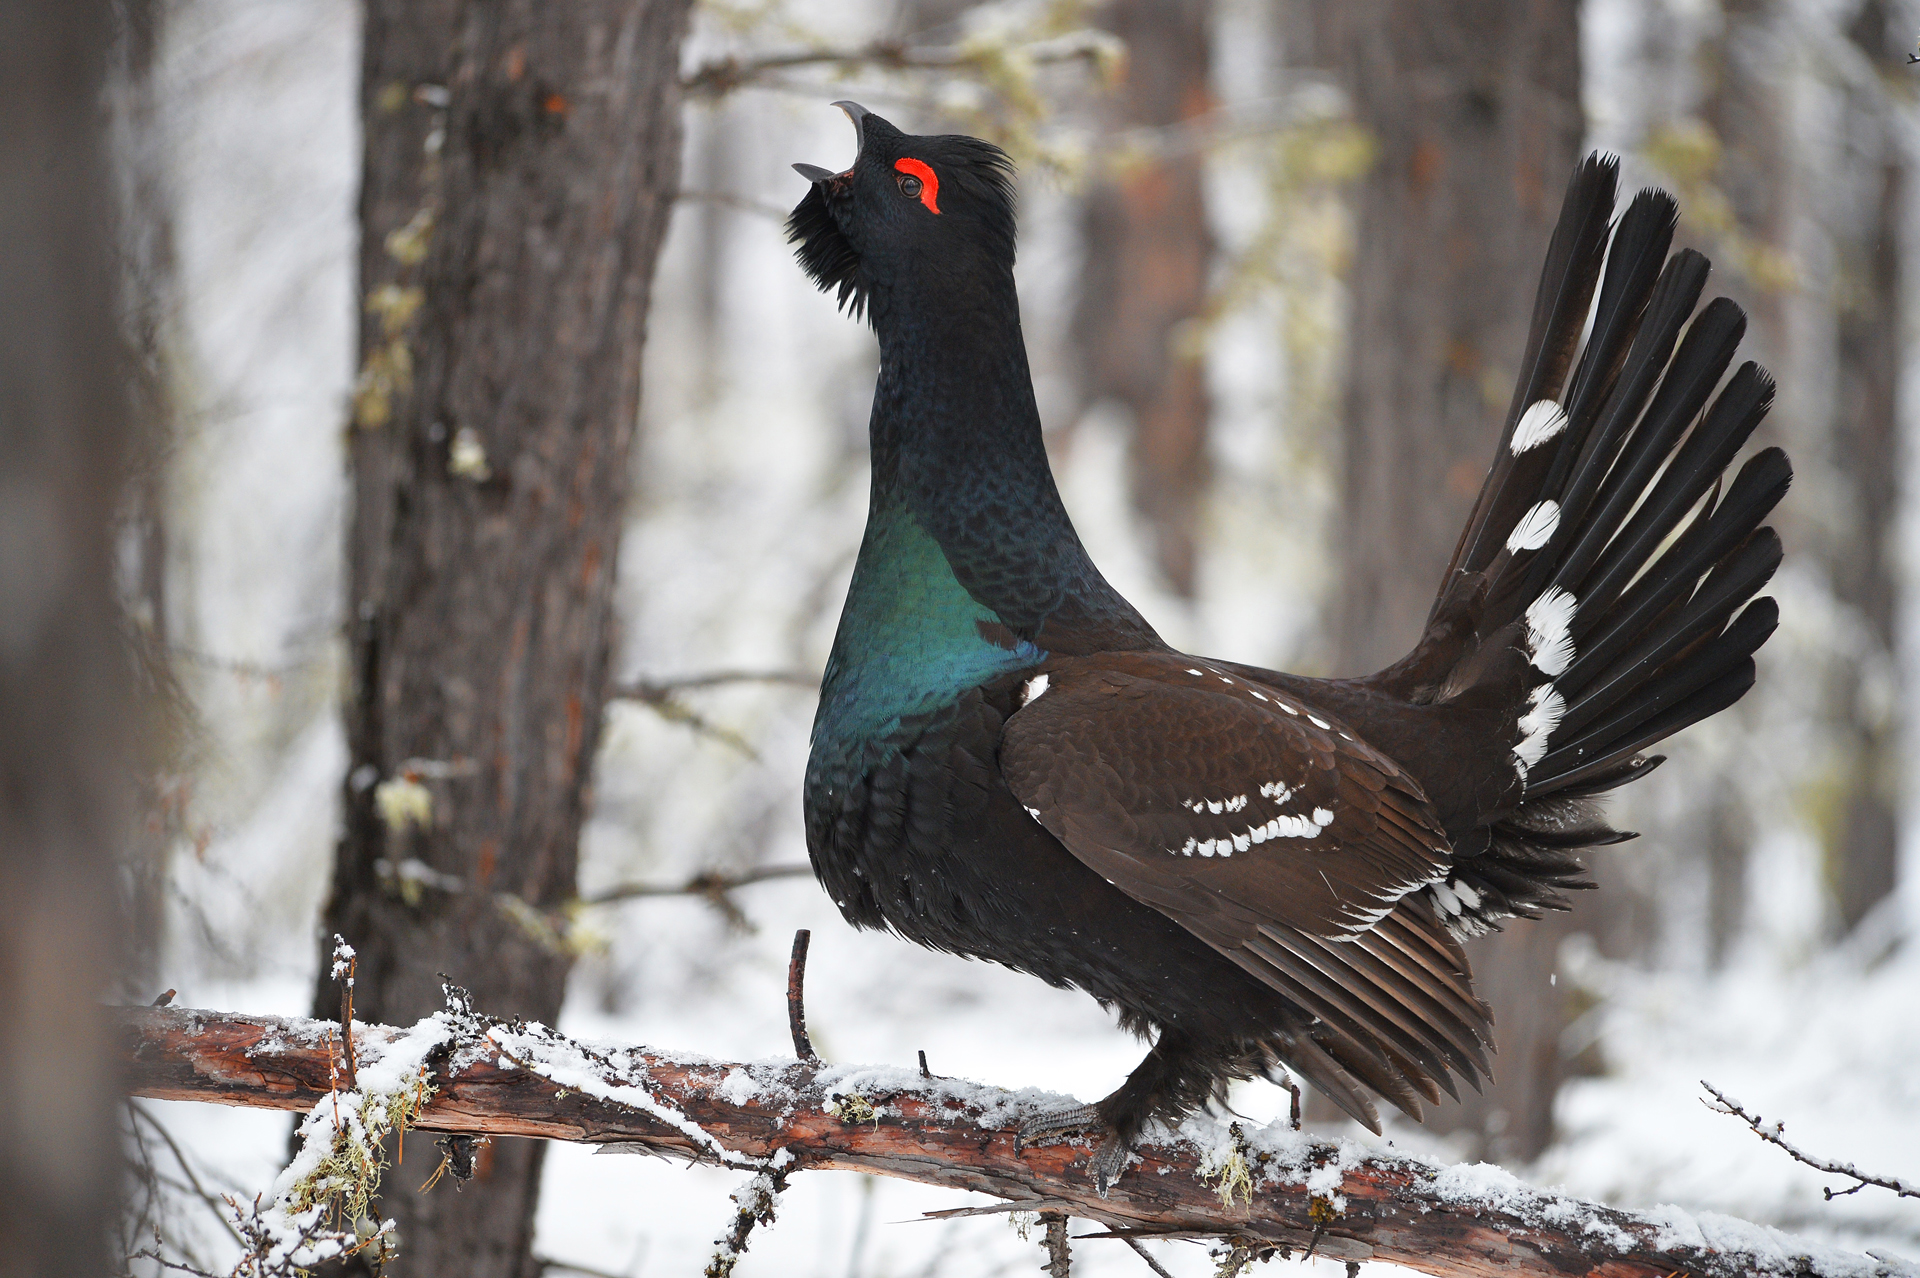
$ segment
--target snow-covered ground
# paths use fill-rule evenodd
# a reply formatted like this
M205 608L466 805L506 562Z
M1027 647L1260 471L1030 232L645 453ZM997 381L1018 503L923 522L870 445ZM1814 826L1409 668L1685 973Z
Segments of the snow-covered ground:
M188 1005L298 1014L308 1006L343 748L335 718L343 403L351 371L358 14L350 0L180 0L167 53L184 299L183 395L190 408L175 486L179 640L204 658L187 668L200 711L190 834L175 861L172 930L162 980ZM1706 1078L1773 1120L1805 1148L1914 1180L1920 1163L1920 874L1856 946L1822 948L1818 848L1785 816L1755 855L1751 934L1718 973L1671 944L1647 967L1608 964L1576 948L1561 966L1596 1002L1575 1032L1603 1064L1560 1096L1561 1140L1523 1177L1628 1207L1671 1202L1775 1223L1848 1243L1920 1256L1920 1204L1873 1190L1825 1203L1819 1178L1700 1103ZM772 217L690 203L678 213L656 290L636 499L622 562L623 674L667 675L722 669L819 670L863 518L871 338L805 285ZM937 1073L1098 1097L1136 1064L1141 1050L1085 997L847 927L809 879L782 879L738 892L747 932L695 898L653 898L593 910L583 923L599 942L578 967L562 1026L571 1033L753 1059L786 1051L784 968L794 928L813 929L808 1008L816 1046L832 1061L910 1064L923 1049ZM1278 665L1307 654L1326 577L1318 533L1333 487L1326 450L1274 421L1289 394L1268 307L1253 305L1211 334L1220 474L1198 604L1183 606L1156 589L1125 507L1119 426L1096 413L1055 441L1063 491L1098 561L1176 644ZM627 705L611 710L584 854L582 890L804 859L797 792L813 698L802 688L751 683L688 694L688 702L754 752ZM1040 1253L1003 1220L919 1221L965 1196L844 1172L796 1177L774 1226L757 1234L740 1274L892 1278L1030 1272ZM552 1147L537 1236L541 1254L603 1273L658 1276L699 1271L743 1174ZM835 163L852 145L825 81L819 94L743 93L724 108L725 151L697 151L712 116L696 118L689 184L783 206L802 194L787 162ZM1060 346L1073 263L1066 194L1040 180L1025 189L1021 278L1043 410L1056 425L1068 402ZM253 1193L271 1184L286 1154L286 1116L214 1106L150 1104L212 1189ZM1245 242L1259 175L1230 154L1218 166L1223 241ZM1254 80L1245 49L1262 37L1249 5L1228 5L1227 71ZM1076 1273L1145 1274L1138 1257L1114 1242L1080 1246ZM228 1245L209 1214L182 1206L175 1236L211 1261ZM1760 767L1752 745L1719 739L1667 767ZM1155 1254L1175 1275L1213 1272L1201 1247L1160 1243ZM1284 1111L1284 1094L1253 1084L1233 1104L1258 1121ZM1445 1146L1404 1125L1388 1133L1401 1147L1445 1155ZM1784 791L1799 783L1790 754L1765 758ZM836 7L833 18L860 35L859 11ZM702 258L702 224L725 251Z

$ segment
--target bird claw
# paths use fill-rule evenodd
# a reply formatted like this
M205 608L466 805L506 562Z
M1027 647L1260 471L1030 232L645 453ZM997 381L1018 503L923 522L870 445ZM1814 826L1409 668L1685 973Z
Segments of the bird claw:
M1105 1125L1095 1105L1079 1105L1037 1114L1023 1122L1016 1136L1015 1152L1020 1154L1028 1145L1057 1140L1104 1130ZM1131 1157L1132 1149L1116 1134L1108 1132L1092 1154L1088 1167L1098 1192L1103 1199L1123 1173Z

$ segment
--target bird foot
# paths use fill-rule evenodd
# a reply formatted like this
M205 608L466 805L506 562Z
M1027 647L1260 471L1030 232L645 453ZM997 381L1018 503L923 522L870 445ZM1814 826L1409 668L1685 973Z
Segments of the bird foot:
M1089 1170L1099 1194L1104 1198L1126 1168L1132 1153L1131 1147L1116 1134L1108 1130L1096 1106L1079 1105L1036 1114L1023 1123L1016 1137L1016 1154L1031 1144L1048 1143L1078 1135L1100 1132L1106 1133L1089 1160Z

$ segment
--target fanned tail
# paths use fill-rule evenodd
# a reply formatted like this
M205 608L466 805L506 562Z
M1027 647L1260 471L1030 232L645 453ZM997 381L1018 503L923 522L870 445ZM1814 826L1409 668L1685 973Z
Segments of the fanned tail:
M1736 702L1755 681L1753 655L1777 625L1776 603L1756 596L1781 562L1780 539L1762 522L1788 489L1792 469L1780 448L1762 449L1727 483L1724 475L1773 402L1772 378L1751 361L1740 366L1715 395L1746 327L1740 307L1721 297L1695 312L1711 264L1692 249L1668 255L1678 210L1665 192L1643 191L1610 229L1618 162L1591 156L1575 173L1548 255L1522 372L1498 453L1453 556L1420 647L1375 680L1415 700L1474 708L1511 707L1510 765L1519 783L1481 821L1481 846L1458 846L1457 874L1434 898L1456 933L1480 931L1499 918L1564 907L1563 889L1587 886L1576 849L1630 838L1607 827L1590 800L1656 766L1641 751Z

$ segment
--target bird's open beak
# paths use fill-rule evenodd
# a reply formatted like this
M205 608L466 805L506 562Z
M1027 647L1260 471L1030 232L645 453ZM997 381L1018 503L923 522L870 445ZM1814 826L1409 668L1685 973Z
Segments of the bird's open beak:
M853 124L856 132L856 164L860 150L864 147L864 119L869 113L867 109L855 102L842 100L832 104L842 110ZM812 183L818 183L851 174L853 165L849 165L845 171L836 173L811 164L796 163L791 166L798 173Z

